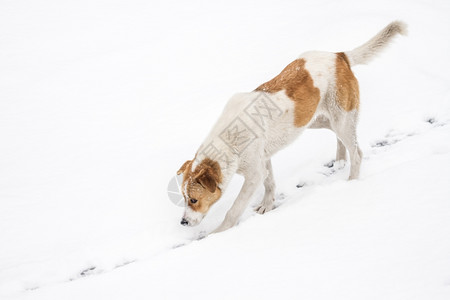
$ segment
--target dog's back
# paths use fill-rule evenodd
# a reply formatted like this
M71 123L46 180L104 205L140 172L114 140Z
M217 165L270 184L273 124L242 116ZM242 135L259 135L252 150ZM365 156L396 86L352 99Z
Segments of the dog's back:
M292 110L292 125L299 130L290 130L293 136L284 138L280 140L278 136L286 136L286 126L274 125L279 128L277 133L271 135L275 137L275 142L269 141L270 151L265 149L266 153L273 154L284 146L280 141L290 142L305 128L327 128L333 130L337 136L338 146L336 160L345 159L345 148L349 151L352 166L349 179L357 178L359 174L359 167L362 156L362 152L358 146L356 135L356 125L358 121L359 103L360 105L358 81L350 68L355 65L367 63L385 48L397 34L406 34L406 23L395 21L389 24L371 39L362 45L350 51L336 53L316 51L306 52L283 69L281 73L269 81L259 86L255 91L267 93L272 96L282 93L287 98L273 102L286 112ZM289 103L294 104L290 110ZM271 144L277 144L277 147L272 147Z

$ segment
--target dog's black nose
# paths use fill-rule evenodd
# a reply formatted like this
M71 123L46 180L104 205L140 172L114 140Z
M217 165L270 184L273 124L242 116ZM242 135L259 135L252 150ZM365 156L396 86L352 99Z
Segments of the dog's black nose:
M185 226L188 225L188 221L184 218L182 218L181 223L180 221L181 225Z

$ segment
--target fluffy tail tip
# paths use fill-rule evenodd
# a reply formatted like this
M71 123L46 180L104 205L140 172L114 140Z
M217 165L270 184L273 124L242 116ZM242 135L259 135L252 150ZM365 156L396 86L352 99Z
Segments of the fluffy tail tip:
M405 22L398 20L391 22L388 26L389 29L395 32L405 36L408 35L408 26Z

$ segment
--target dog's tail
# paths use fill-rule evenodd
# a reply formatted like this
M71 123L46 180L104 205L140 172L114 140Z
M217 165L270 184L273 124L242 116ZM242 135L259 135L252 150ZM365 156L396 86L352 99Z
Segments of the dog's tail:
M407 26L404 22L400 21L393 21L372 38L368 41L362 45L350 51L345 52L349 60L351 66L362 64L366 64L388 45L391 40L398 34L407 35Z

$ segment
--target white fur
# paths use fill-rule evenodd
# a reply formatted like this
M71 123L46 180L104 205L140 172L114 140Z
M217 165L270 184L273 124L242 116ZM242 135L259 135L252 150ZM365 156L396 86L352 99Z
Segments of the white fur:
M312 78L314 83L315 87L319 88L320 92L321 99L325 99L325 94L331 89L329 88L334 88L335 78L334 74L336 69L335 70L335 65L336 57L334 53L319 51L310 51L302 54L299 58L302 58L306 60L305 66Z
M407 26L404 22L398 21L394 21L381 30L381 31L368 41L362 45L350 51L345 52L350 62L351 66L362 64L366 64L388 45L392 38L398 34L407 35Z
M201 222L204 217L204 214L197 212L193 210L187 205L186 204L185 211L183 218L187 221L190 226L194 226Z

